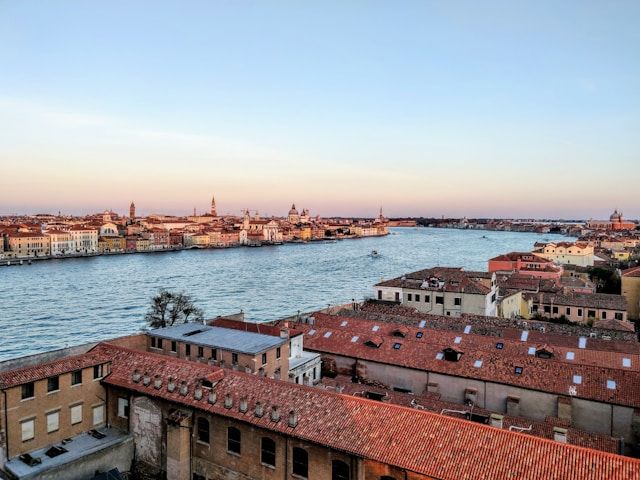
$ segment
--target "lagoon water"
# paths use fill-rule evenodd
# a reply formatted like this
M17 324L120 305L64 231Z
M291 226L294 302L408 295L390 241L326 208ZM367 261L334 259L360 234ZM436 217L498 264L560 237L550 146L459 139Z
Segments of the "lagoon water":
M136 332L144 326L144 314L151 298L161 287L188 292L208 317L244 311L249 320L271 320L288 315L364 298L373 293L372 285L380 280L402 275L407 272L438 265L464 267L469 270L486 270L487 258L510 251L529 251L536 241L559 239L558 235L423 228L396 228L386 237L265 247L210 250L193 250L153 254L120 255L38 262L28 265L0 268L0 360ZM381 256L374 259L368 254L375 249Z

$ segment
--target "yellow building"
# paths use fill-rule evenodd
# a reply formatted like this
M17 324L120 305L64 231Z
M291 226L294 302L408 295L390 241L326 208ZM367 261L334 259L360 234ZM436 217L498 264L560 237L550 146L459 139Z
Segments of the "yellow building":
M627 300L627 306L628 318L631 320L636 320L640 319L640 265L623 271L621 275L621 286L622 294Z
M49 236L40 233L26 232L10 233L9 240L9 248L15 257L39 257L48 256L50 253L50 240Z
M499 316L503 318L513 318L520 317L528 319L531 317L532 305L532 300L529 298L525 298L522 291L517 291L515 292L509 293L503 296L498 305Z
M100 237L98 241L98 250L100 253L115 252L121 252L125 250L126 242L124 237Z
M564 265L568 264L581 266L585 267L594 265L594 249L592 245L584 242L560 242L556 243L552 242L543 245L532 252L535 254L552 261L560 265Z

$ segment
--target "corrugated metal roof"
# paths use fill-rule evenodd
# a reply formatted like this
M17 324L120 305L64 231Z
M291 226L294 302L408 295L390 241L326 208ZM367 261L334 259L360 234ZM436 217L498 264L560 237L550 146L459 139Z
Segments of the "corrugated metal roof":
M181 341L212 348L219 348L237 352L250 354L254 355L284 344L287 340L279 337L238 330L192 323L151 330L148 334L164 339Z

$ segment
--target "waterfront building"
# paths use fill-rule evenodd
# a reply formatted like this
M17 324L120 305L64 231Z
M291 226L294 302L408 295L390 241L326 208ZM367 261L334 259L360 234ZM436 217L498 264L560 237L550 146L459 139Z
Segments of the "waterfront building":
M590 219L587 223L587 228L591 230L612 230L616 231L627 230L635 230L636 226L637 226L635 222L628 221L624 219L622 212L618 212L616 208L608 220L594 220Z
M630 320L640 320L640 266L638 266L621 271L621 291L627 302L628 314Z
M50 255L54 256L67 255L75 252L73 236L67 231L52 229L45 232L49 236L50 246Z
M107 237L108 236L119 236L120 234L118 228L116 224L111 222L107 222L100 225L99 230L99 236Z
M544 244L536 244L533 253L540 257L548 259L560 265L570 264L585 267L594 266L594 246L585 242L552 242Z
M585 294L569 294L541 292L527 294L532 301L532 313L548 318L555 318L564 317L570 321L579 323L594 322L598 320L607 320L612 319L623 322L627 320L627 300L621 295L599 293Z
M69 228L69 232L73 240L74 248L75 252L82 253L95 253L98 249L98 242L99 232L97 228L81 225L75 225Z
M288 213L287 219L291 224L295 225L299 223L300 223L300 216L295 206L295 204L291 204L293 205Z
M394 302L414 308L421 312L449 316L459 316L463 314L471 314L491 316L497 315L497 306L496 302L498 290L496 277L495 273L465 271L461 268L441 267L436 267L406 274L400 277L378 283L374 287L376 299Z
M126 242L125 237L98 237L98 253L118 253L126 251Z
M529 276L546 279L552 279L558 282L564 269L560 266L556 265L553 261L532 253L526 252L511 252L506 254L500 255L489 260L488 265L489 272L506 273L517 273Z
M21 257L42 257L50 255L50 237L40 232L14 232L9 234L8 239L9 248L12 256Z

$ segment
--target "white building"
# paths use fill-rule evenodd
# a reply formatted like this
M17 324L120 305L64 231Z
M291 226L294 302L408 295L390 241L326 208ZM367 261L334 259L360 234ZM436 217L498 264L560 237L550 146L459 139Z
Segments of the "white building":
M304 335L302 332L290 338L289 351L289 379L293 382L301 384L310 385L316 384L320 380L321 374L321 358L320 354L307 351L304 351L303 344Z
M74 251L80 253L95 253L98 249L98 231L96 228L77 225L70 228L69 232L72 238Z
M594 247L588 243L584 242L555 242L544 244L536 244L536 248L533 253L561 265L575 265L585 267L594 266Z
M70 232L59 230L49 230L45 232L50 237L50 255L54 256L67 255L75 252L74 241Z

